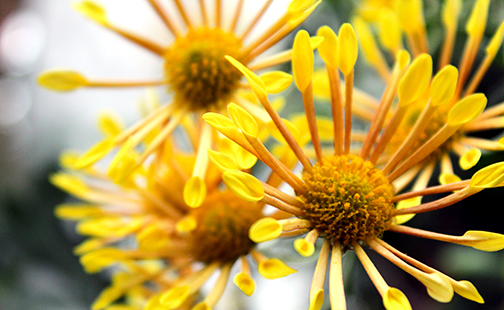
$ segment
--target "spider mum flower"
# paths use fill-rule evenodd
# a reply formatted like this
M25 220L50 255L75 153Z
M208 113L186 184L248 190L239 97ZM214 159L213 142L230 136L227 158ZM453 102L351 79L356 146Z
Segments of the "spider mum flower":
M311 309L320 309L325 295L323 288L328 268L331 309L346 309L342 275L342 252L354 250L381 296L385 309L411 309L409 301L401 291L388 285L367 255L364 246L369 247L421 282L431 297L440 302L449 302L455 293L481 304L484 300L470 282L456 280L404 254L382 239L385 232L393 232L469 246L484 251L496 251L504 248L504 235L481 231L469 231L461 236L453 236L422 230L404 225L413 215L448 207L486 188L500 187L504 185L504 163L496 163L478 171L471 179L445 185L416 189L400 194L396 185L409 169L428 156L462 126L480 115L487 103L483 94L470 95L456 103L450 111L448 121L439 132L426 142L413 154L403 158L400 166L390 172L385 172L380 164L350 149L353 85L353 68L357 55L357 41L351 25L344 24L337 35L326 26L318 33L325 38L318 50L330 71L331 80L334 148L328 152L321 145L317 118L314 113L312 81L313 52L309 48L309 37L305 31L300 31L295 38L293 52L293 71L296 85L302 93L310 140L301 139L301 130L293 130L294 124L285 122L273 110L256 76L244 70L240 63L230 58L231 62L245 74L263 105L269 113L276 128L290 152L279 157L272 154L257 138L257 125L250 121L251 117L245 110L240 110L240 117L235 116L230 119L208 112L203 118L221 132L252 153L272 169L272 174L267 182L262 183L264 194L260 200L284 212L285 219L263 218L254 223L250 230L250 238L258 243L284 236L306 235L293 243L295 248L302 256L311 256L314 252L315 241L321 238L325 240L320 252L309 295ZM413 102L427 90L435 88L430 76L430 55L420 55L409 65L409 57L403 54L397 70L404 71L399 87L399 109ZM259 192L246 187L243 182L224 182L234 192ZM451 193L443 198L422 204L417 201L427 194ZM292 187L294 191L293 196L278 190L279 179ZM301 178L292 172L292 158L301 163L303 170ZM344 90L339 90L338 69L344 74ZM314 149L316 160L313 165L305 150Z
M500 26L485 47L485 54L481 62L475 67L484 34L490 0L476 0L465 26L467 37L460 61L456 66L450 64L454 48L459 16L462 6L462 0L446 0L441 15L445 35L438 62L430 87L408 104L393 104L395 95L408 92L404 83L402 89L400 82L404 73L396 68L403 50L403 39L408 49L414 57L430 53L422 8L423 0L399 0L397 1L365 1L358 11L360 15L355 17L353 23L357 33L362 51L368 63L372 65L387 84L382 99L376 100L367 95L359 101L355 114L371 122L370 133L363 145L361 156L366 157L373 146L378 145L369 157L375 162L382 154L389 159L384 171L388 173L399 164L404 157L412 154L423 144L436 135L443 126L447 123L451 109L461 100L473 95L501 46L504 36L504 21ZM460 169L467 170L473 167L478 163L483 151L504 150L504 145L501 140L497 141L470 136L485 130L500 129L504 127L503 116L504 104L500 103L489 108L480 115L463 125L432 153L421 161L415 168L423 174L430 174L434 165L440 164L441 170L439 181L442 184L459 181L459 177L454 174L454 165L450 157L452 153L458 156ZM324 96L329 98L328 85L315 91ZM395 64L392 68L387 64L386 55L395 58ZM426 74L434 65L425 61L425 68L419 69ZM388 135L382 131L382 124L387 124ZM372 20L367 13L370 10L374 12ZM357 96L364 97L358 91Z
M255 249L255 242L249 239L249 229L253 223L264 217L262 213L264 203L258 201L263 191L260 183L246 173L222 173L210 162L204 181L207 194L198 208L193 208L185 202L184 187L198 161L196 153L180 150L175 143L166 143L162 152L149 164L145 163L119 183L114 183L107 174L93 166L77 171L78 154L66 153L61 156L61 163L65 170L51 176L51 183L83 202L61 205L56 210L56 215L63 219L78 221L77 232L89 238L75 249L86 271L92 274L114 265L112 284L102 292L92 306L93 310L108 309L123 306L127 309L211 309L217 304L230 277L231 268L237 260L241 262L241 270L232 280L247 296L253 295L255 283L251 276L250 259L257 263L260 274L269 279L283 277L296 271L277 259L269 259ZM220 156L225 156L227 165L242 169L245 162L255 162L231 145L231 141L226 138L213 140L219 145ZM198 291L217 270L221 273L211 291L203 300L199 300ZM219 185L224 181L235 184L247 184L239 194L248 198L247 202L241 201L230 191ZM112 118L108 117L108 122L101 121L102 127L107 132L113 131ZM133 151L126 155L133 161L139 155ZM122 305L120 299L126 300Z
M161 105L146 117L127 129L98 143L79 159L77 167L84 168L98 161L115 148L120 147L118 153L110 164L109 175L116 180L124 178L143 162L148 156L161 149L163 144L176 127L183 122L186 115L193 114L199 117L202 112L223 110L229 102L233 101L243 106L255 105L239 94L241 75L225 60L224 55L231 55L248 66L250 70L257 71L290 60L292 52L286 51L257 60L257 58L289 33L312 13L321 1L292 0L284 13L272 22L271 26L256 38L250 38L250 34L273 1L267 0L257 13L251 14L252 18L249 24L242 27L244 0L224 2L216 0L211 7L204 1L200 1L196 10L200 16L188 13L188 7L180 0L172 1L176 8L175 12L168 12L161 1L155 0L146 1L163 22L174 39L170 44L164 45L130 32L112 23L108 18L105 8L94 1L84 0L73 4L76 10L107 29L144 48L162 58L164 62L164 76L156 81L112 81L91 79L78 72L65 70L52 70L42 73L38 79L39 84L49 89L60 91L70 91L84 87L121 87L167 85L167 91L173 95L171 104ZM273 72L262 77L271 91L280 92L292 77L286 73ZM129 162L125 154L153 135L151 131L161 125L162 129L157 131L148 148L144 149L135 162ZM192 193L202 189L205 170L205 164L195 165L200 171L194 171L187 190ZM211 134L209 127L200 129L201 143L200 148L204 153L198 157L201 161L205 161L208 138ZM236 8L229 19L224 18L222 11L225 4ZM255 116L261 121L265 121L265 113L256 108ZM179 15L182 25L174 21L173 15Z

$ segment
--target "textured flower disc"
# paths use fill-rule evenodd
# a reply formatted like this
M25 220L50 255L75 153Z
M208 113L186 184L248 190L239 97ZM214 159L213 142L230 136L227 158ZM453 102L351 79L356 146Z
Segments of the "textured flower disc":
M202 27L189 30L185 36L177 38L165 55L165 70L170 86L175 94L175 103L185 105L189 105L191 110L209 110L213 108L222 108L238 85L241 75L223 56L230 55L235 58L242 60L242 42L231 33L227 33L219 28Z
M217 192L207 198L201 207L192 210L190 215L195 218L197 225L195 230L191 232L190 238L191 252L195 260L209 264L215 262L230 262L234 261L240 257L249 253L255 243L249 239L248 233L250 226L262 216L260 204L249 202L244 202L231 193L227 191L225 192Z
M306 193L299 196L304 203L303 210L315 228L324 236L334 242L339 241L343 247L373 237L380 237L384 231L388 229L392 221L392 216L395 209L394 204L390 202L393 195L393 188L381 171L375 168L373 164L358 157L349 155L327 157L315 164L311 173L304 172L303 178L306 188Z

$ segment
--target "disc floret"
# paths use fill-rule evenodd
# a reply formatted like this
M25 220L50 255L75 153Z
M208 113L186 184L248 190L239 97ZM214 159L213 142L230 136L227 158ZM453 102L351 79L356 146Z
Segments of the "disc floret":
M248 238L249 227L262 216L260 205L250 202L244 202L239 200L231 193L227 191L225 192L218 192L208 197L208 198L202 206L193 210L190 216L194 217L197 224L195 230L191 232L190 239L190 251L195 260L209 264L215 262L226 263L235 261L240 257L248 254L256 244Z
M312 172L304 172L303 179L306 191L298 196L303 202L303 210L314 227L324 236L334 242L339 241L343 247L375 237L380 237L384 231L390 227L395 209L391 199L393 195L392 187L382 172L371 163L359 157L350 155L326 157L313 166Z
M227 103L231 95L237 88L241 75L225 60L224 55L230 55L242 59L242 42L231 33L226 32L219 28L200 27L189 30L185 36L177 38L165 55L165 72L171 88L175 95L175 102L189 107L193 111L208 110L221 107Z

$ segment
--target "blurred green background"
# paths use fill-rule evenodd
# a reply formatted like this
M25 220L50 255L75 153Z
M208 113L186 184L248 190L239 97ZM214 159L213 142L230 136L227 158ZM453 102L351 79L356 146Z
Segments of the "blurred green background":
M48 175L58 169L58 153L67 148L85 149L98 139L94 119L101 106L120 110L127 120L133 120L136 114L133 104L142 91L81 91L77 94L54 94L38 88L34 80L40 71L59 65L73 66L82 58L88 62L79 66L87 68L89 64L99 67L105 62L114 69L121 68L125 62L134 68L128 74L136 74L136 70L147 76L158 64L151 59L142 60L136 51L132 52L139 63L132 64L131 55L121 55L123 49L103 50L100 45L110 37L101 34L101 30L69 9L70 1L62 0L27 1L1 0L0 5L0 310L87 309L103 287L108 283L108 274L86 275L71 250L83 239L73 232L73 224L59 221L53 217L54 206L69 199L65 194L52 187L47 180ZM466 279L474 283L486 301L482 306L456 296L450 304L441 304L431 300L420 283L374 253L368 252L388 283L399 288L407 295L415 309L504 309L504 252L487 253L463 247L389 233L384 236L390 243L409 255L446 273L456 279ZM485 191L449 208L415 217L410 223L414 227L457 235L469 230L485 230L504 233L504 224L501 210L504 206L504 189ZM269 249L265 251L277 252L287 261L304 271L284 282L262 281L255 295L249 299L239 297L242 309L307 309L308 288L314 264L313 259L303 266L291 247L291 239L279 244L281 250ZM345 279L349 309L383 309L381 298L353 254L345 256ZM319 26L328 25L336 29L350 18L356 1L342 0L326 0L301 27L314 35ZM504 54L502 48L477 91L487 94L490 105L504 101ZM439 22L440 2L436 0L424 0L431 49L436 59L443 30ZM382 86L378 78L361 59L357 67L356 84L379 94ZM504 17L504 0L492 0L486 36L491 36ZM476 167L468 171L457 171L464 179L491 162L504 161L504 153L487 154ZM454 63L458 63L465 35L460 25ZM302 105L293 90L289 95L290 106ZM474 1L468 0L464 2L463 21ZM485 132L485 137L490 138L502 135L499 131ZM297 281L302 282L304 290L286 285ZM288 298L288 303L258 299L273 298ZM292 45L292 35L280 43L287 47ZM217 309L231 309L223 301ZM273 294L263 291L276 289L281 293ZM142 5L144 1L127 1ZM330 309L327 302L323 309ZM288 109L287 114L296 112Z

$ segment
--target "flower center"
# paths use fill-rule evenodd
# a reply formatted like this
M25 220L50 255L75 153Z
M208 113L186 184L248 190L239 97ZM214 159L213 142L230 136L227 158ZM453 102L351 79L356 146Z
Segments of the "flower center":
M165 70L171 90L175 93L175 102L181 105L188 106L192 111L209 110L215 107L221 109L237 87L241 76L239 72L223 56L228 55L242 61L242 42L232 34L225 32L219 28L213 28L203 27L189 30L186 36L177 38L165 55Z
M393 190L391 184L379 169L375 168L373 164L356 156L349 155L345 156L330 156L315 164L311 173L305 172L303 178L306 190L304 194L298 195L304 203L303 210L313 225L321 234L333 242L339 241L343 248L355 242L359 242L371 237L381 237L382 233L390 227L392 220L392 215L395 209L394 204L390 202L393 195Z
M250 226L262 216L262 209L260 205L256 203L242 201L229 191L224 192L218 192L209 196L200 207L192 210L191 214L196 220L197 225L195 230L191 232L190 241L192 254L195 259L204 263L221 262L230 262L234 261L240 257L249 253L255 243L249 239L248 235Z

